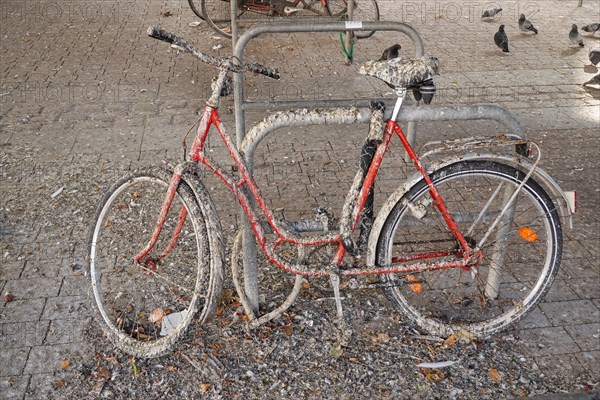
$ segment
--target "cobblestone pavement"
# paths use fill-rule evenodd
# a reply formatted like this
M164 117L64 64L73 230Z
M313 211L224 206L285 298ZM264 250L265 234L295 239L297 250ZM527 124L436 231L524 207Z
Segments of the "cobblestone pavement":
M25 1L3 0L0 4L0 166L0 293L12 293L14 301L0 300L0 398L69 397L60 390L95 351L85 333L92 320L87 283L83 275L86 235L98 199L111 182L131 168L181 156L180 142L205 97L215 70L146 37L145 28L157 24L188 38L212 54L223 56L231 53L230 41L216 37L204 23L195 28L187 25L196 19L184 0L118 1ZM571 47L567 35L572 22L581 25L600 20L599 0L584 0L583 8L576 8L576 0L500 1L505 13L489 23L479 20L483 2L380 1L383 19L410 22L422 33L427 53L440 57L442 68L435 105L493 103L509 109L521 122L528 136L542 145L542 166L567 190L577 189L579 210L572 230L565 229L564 261L551 291L531 315L519 324L516 334L544 374L573 380L582 372L600 367L600 189L598 131L600 123L600 91L581 86L597 69L586 65L588 48L600 45L600 37L584 37L586 48ZM356 44L354 65L344 66L337 34L302 34L266 35L250 44L245 57L280 68L282 76L280 83L249 76L246 88L251 99L314 99L392 96L385 85L357 74L359 63L379 57L383 48L399 40L404 55L413 53L410 42L399 34L378 34ZM289 219L310 212L317 205L328 204L337 210L354 172L354 159L367 127L329 129L284 133L265 141L256 155L256 176L273 208ZM501 128L490 122L423 123L419 128L419 139L493 133ZM236 222L238 213L227 194L211 188L228 233ZM505 24L511 45L508 56L495 49L492 38L500 23ZM525 12L541 33L534 36L520 34L516 22L520 12ZM232 127L231 98L223 106L225 124ZM394 176L384 176L380 187L393 183ZM265 116L257 112L248 117L253 122ZM223 147L211 142L217 158Z

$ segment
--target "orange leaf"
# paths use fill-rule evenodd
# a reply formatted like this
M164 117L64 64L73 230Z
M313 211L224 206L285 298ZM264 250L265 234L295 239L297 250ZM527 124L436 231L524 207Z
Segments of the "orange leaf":
M418 294L422 294L422 285L419 283L413 283L408 285L410 289L414 292ZM408 275L404 278L409 282L419 282L418 278L412 275Z
M67 360L63 361L60 365L60 369L65 369L71 365L71 362Z
M489 375L491 379L497 382L498 382L502 380L502 377L500 373L497 369L493 368L489 370Z
M523 239L528 242L533 242L537 241L538 237L537 233L533 230L527 227L523 227L518 230L518 232L522 239Z
M455 334L451 334L443 343L443 345L448 346L452 346L456 344L457 340L457 335Z

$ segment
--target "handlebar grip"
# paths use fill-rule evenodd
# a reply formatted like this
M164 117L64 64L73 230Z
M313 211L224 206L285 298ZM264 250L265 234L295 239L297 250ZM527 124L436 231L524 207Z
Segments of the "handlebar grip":
M147 31L148 36L160 40L183 47L188 43L183 39L158 27L149 27Z
M280 78L280 72L276 69L271 68L257 63L251 63L243 65L245 66L248 71L251 71L255 73L260 74L273 79L279 80Z

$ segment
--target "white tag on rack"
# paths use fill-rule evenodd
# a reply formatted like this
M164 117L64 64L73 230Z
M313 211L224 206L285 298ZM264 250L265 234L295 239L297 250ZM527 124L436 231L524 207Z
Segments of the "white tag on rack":
M361 29L363 25L362 22L363 21L346 21L345 23L345 27L348 29L356 28L357 29Z

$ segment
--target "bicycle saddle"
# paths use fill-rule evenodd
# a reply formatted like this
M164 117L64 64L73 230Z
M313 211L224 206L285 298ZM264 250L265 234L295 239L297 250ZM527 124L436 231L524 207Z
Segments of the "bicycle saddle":
M359 70L360 74L372 76L384 81L394 89L399 88L407 89L421 86L425 82L431 80L437 73L439 66L439 60L431 56L424 56L419 58L409 59L400 57L382 61L369 61L362 65Z

